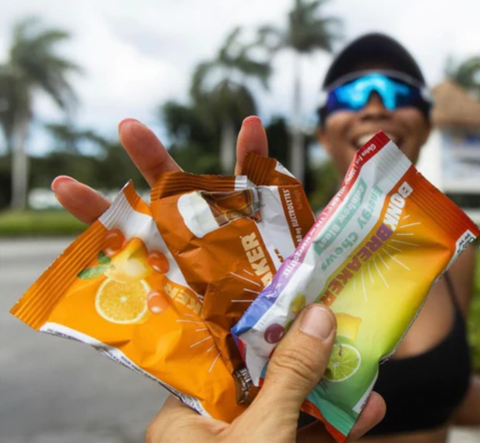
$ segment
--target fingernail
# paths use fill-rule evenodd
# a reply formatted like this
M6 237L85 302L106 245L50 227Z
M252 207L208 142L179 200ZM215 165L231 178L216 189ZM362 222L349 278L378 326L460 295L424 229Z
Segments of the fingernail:
M58 187L60 183L72 182L76 181L76 180L68 176L58 176L52 181L51 186L52 191L55 192Z
M243 121L242 125L248 125L253 124L257 125L259 124L261 125L262 123L260 118L256 116L250 116L246 118Z
M331 313L327 309L320 305L316 304L309 307L306 310L301 321L300 329L305 333L314 337L324 340L330 337L334 328L334 322Z
M118 126L118 131L120 131L122 127L125 123L136 123L144 125L141 122L133 118L127 118L120 121L120 122Z

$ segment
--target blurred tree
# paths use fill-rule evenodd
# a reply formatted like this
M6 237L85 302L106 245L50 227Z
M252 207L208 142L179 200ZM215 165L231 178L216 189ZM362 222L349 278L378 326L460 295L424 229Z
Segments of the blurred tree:
M15 122L20 119L24 120L30 117L29 111L31 106L30 97L26 90L23 86L21 78L17 74L17 69L13 66L2 64L0 66L0 123L5 136L7 154L12 154L14 147L14 136Z
M282 29L270 25L261 27L259 31L260 39L266 47L275 52L287 48L293 50L295 58L293 62L294 76L292 117L292 139L290 151L290 167L293 174L303 181L305 173L304 137L301 126L301 75L300 66L301 56L317 50L332 51L333 42L340 38L340 30L341 20L335 17L325 17L322 10L327 0L294 0L294 5L288 16L288 22L286 27Z
M77 129L72 123L47 123L45 127L50 134L54 141L54 150L72 153L81 153L83 145L87 143L92 144L102 152L108 144L108 141L99 135L95 131L88 129Z
M203 102L201 105L194 103L189 106L177 103L173 101L169 101L159 108L159 116L168 131L170 142L169 149L170 153L179 164L186 170L193 173L221 173L220 163L218 153L218 148L220 140L221 128L221 124L218 120L211 118L210 113L205 110L205 105Z
M219 121L221 125L220 150L220 164L223 172L231 172L235 159L235 143L237 131L243 118L256 112L255 100L246 84L247 79L257 79L263 87L267 88L267 82L271 72L271 67L268 61L255 59L253 55L258 46L258 41L251 44L244 44L239 41L241 29L237 28L230 33L214 59L199 64L194 71L191 84L191 95L196 106L200 108L211 119Z
M220 124L209 115L202 107L203 103L199 105L196 102L190 105L184 105L173 101L169 101L159 108L159 116L166 128L171 140L170 151L173 153L192 145L201 145L205 150L219 153L217 149L220 132Z
M25 207L28 184L28 159L26 153L26 145L29 126L33 117L33 99L36 92L40 90L46 93L56 104L59 108L67 112L71 111L77 101L72 87L67 77L70 72L79 71L79 67L66 58L56 54L54 50L57 44L69 38L69 34L65 31L58 29L41 29L37 18L29 18L19 22L14 28L7 62L0 67L0 121L5 134L7 149L12 155L12 192L11 207L19 209Z
M468 91L475 95L476 98L480 98L480 56L475 56L461 62L456 62L451 56L447 60L445 70L446 77Z
M102 189L117 190L124 186L127 180L133 180L136 186L140 190L150 189L142 175L127 154L119 141L108 141L105 147L105 154L101 161L97 161L95 172L97 182L95 186Z
M109 190L118 190L131 178L139 189L149 189L141 174L132 162L121 145L118 141L105 141L104 150L101 156L94 156L81 154L73 152L52 152L42 157L35 158L35 173L31 178L32 187L41 188L49 188L52 181L59 171L89 185L96 189Z
M331 160L327 160L311 170L307 176L311 192L308 192L309 200L313 210L316 212L321 211L329 202L338 190L339 184L339 178L335 168Z
M99 163L103 162L96 157L88 156L72 152L58 152L54 151L44 156L34 158L35 174L31 174L30 180L31 188L40 188L49 189L53 180L59 173L73 177L78 180L94 187L102 185L104 180L110 176L110 170L100 172L100 167Z
M9 206L11 197L11 156L2 156L0 159L0 210L1 210Z
M284 117L276 116L271 119L271 123L265 127L269 146L269 156L270 156L276 159L281 163L286 166L288 165L288 151L291 141L291 135L289 131L287 123Z

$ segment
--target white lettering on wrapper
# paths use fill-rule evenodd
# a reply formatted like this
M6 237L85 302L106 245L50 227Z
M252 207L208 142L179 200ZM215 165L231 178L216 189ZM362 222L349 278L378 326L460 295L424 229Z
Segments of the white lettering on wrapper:
M413 189L407 182L403 182L398 189L397 192L391 195L387 210L384 219L384 224L388 226L393 231L397 230L396 229L402 213L402 211L405 205L405 199L409 197L413 191Z

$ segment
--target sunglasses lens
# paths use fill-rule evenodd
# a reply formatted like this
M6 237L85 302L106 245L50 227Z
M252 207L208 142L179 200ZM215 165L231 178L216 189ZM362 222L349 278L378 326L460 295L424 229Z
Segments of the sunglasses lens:
M421 99L421 92L419 88L403 81L391 78L381 74L369 74L340 85L328 92L327 102L325 108L328 114L341 110L345 110L358 111L366 105L374 92L379 95L386 109L392 110L406 106L414 106L418 104Z

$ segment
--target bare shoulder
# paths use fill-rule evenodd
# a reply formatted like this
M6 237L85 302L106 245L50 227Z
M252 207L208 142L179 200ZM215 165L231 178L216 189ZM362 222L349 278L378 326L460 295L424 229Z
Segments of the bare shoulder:
M455 294L464 314L468 314L470 304L473 293L476 263L476 251L479 245L472 244L465 250L450 268L449 273L455 290Z

